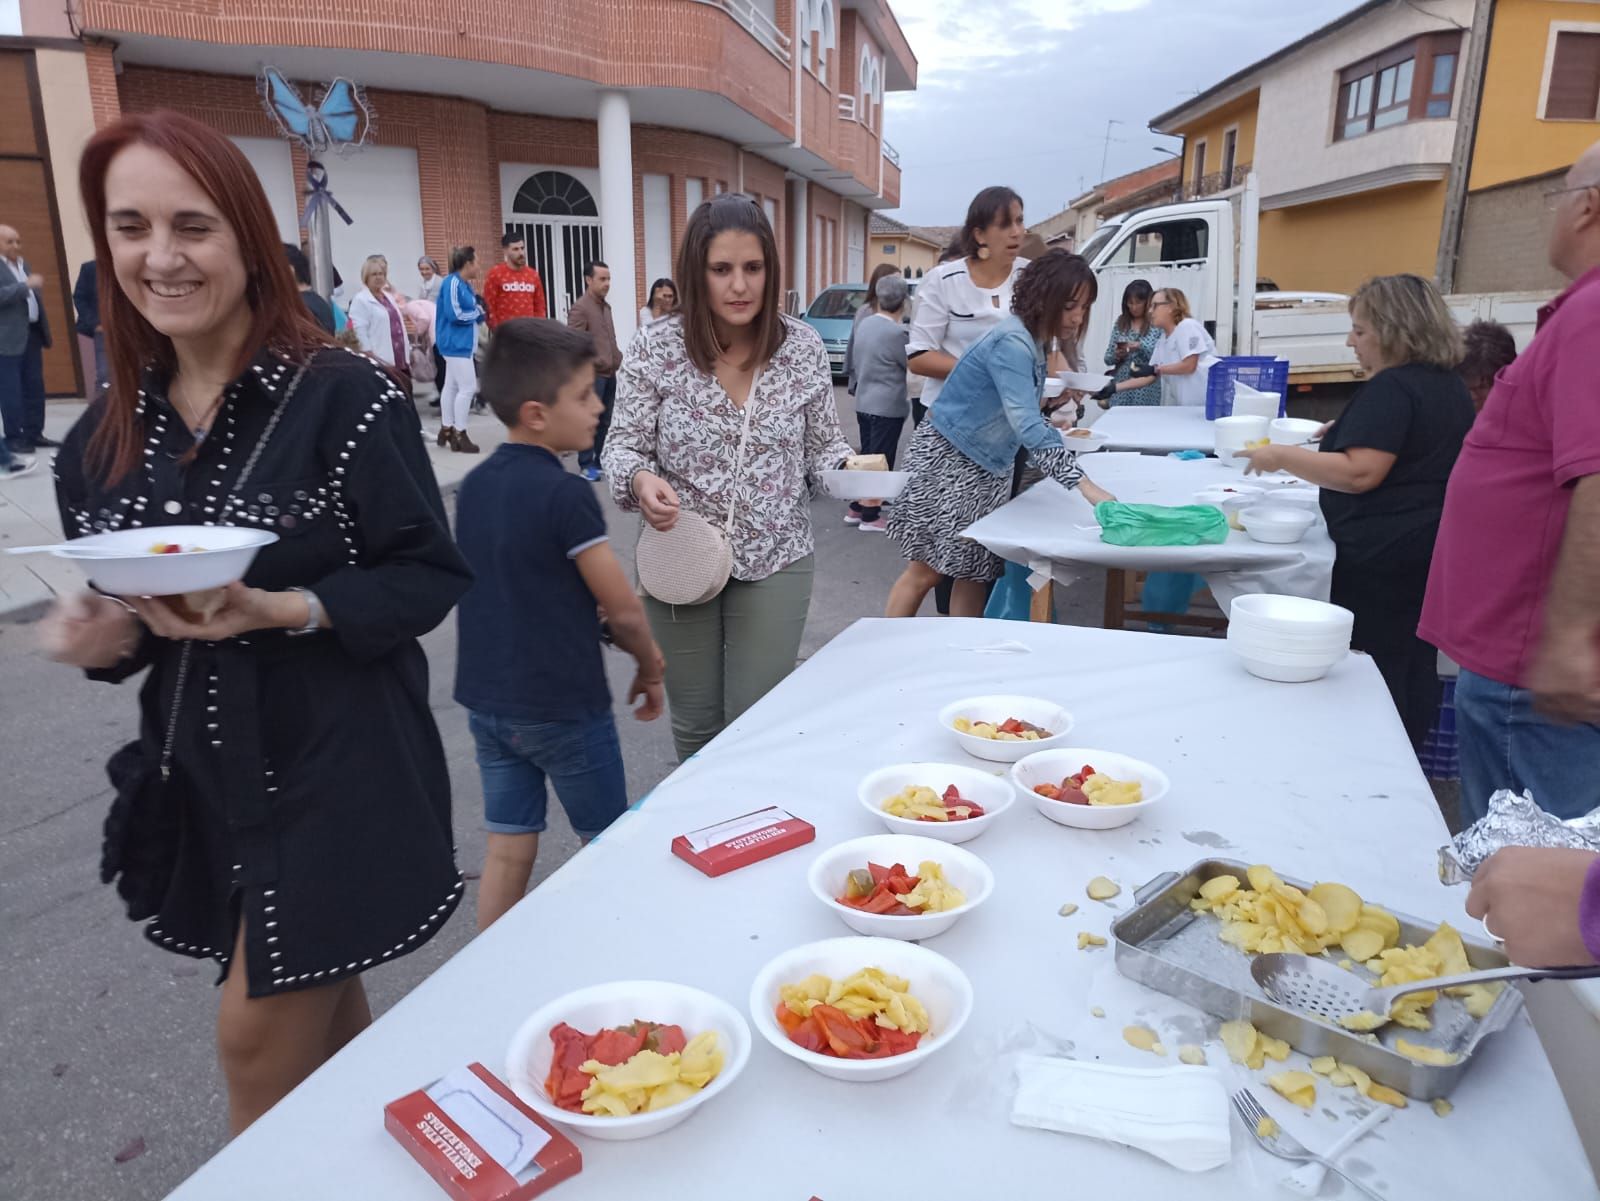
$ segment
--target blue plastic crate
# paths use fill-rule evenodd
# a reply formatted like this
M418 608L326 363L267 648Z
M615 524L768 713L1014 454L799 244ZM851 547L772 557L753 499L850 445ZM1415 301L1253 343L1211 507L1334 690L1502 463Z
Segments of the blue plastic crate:
M1279 417L1286 416L1287 387L1290 363L1286 360L1268 357L1248 356L1221 357L1212 367L1208 377L1206 404L1206 417L1209 421L1233 414L1234 382L1241 382L1260 391L1277 393L1280 397Z

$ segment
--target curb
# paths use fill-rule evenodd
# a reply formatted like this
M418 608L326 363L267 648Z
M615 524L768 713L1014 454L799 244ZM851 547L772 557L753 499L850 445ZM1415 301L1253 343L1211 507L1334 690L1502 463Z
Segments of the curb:
M0 602L0 626L30 624L37 621L45 615L54 602L54 597L23 601L8 607L4 602ZM459 489L462 479L439 483L441 496L447 498L455 494Z

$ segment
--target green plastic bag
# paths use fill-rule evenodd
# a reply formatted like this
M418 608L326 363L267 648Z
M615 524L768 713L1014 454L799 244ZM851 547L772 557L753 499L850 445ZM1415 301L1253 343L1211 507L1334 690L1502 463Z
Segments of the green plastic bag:
M1101 541L1118 546L1188 546L1226 542L1228 532L1227 519L1219 508L1207 505L1171 506L1108 501L1096 505L1095 516L1101 527Z

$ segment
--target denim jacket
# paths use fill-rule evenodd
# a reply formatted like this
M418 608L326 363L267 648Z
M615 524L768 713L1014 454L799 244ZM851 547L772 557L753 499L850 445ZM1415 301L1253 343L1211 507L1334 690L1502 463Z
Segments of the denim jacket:
M1063 449L1062 435L1043 418L1041 410L1047 358L1019 317L1009 315L961 357L929 412L934 427L969 459L992 473L1010 472L1020 447L1035 451Z

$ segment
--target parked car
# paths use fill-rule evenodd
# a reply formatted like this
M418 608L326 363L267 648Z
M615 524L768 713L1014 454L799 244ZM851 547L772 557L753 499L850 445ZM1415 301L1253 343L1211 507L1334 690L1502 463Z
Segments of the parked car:
M818 294L801 319L819 332L826 348L834 381L838 383L844 382L844 359L855 315L865 300L867 286L865 282L833 284ZM913 299L919 281L913 280L907 282L909 294ZM909 320L910 305L905 319Z

